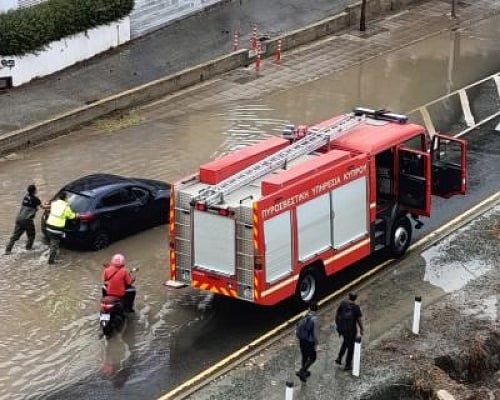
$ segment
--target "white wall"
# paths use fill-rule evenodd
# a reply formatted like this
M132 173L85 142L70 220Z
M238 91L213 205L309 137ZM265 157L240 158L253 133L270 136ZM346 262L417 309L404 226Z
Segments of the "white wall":
M17 8L17 0L0 0L0 13L8 11L8 10Z
M130 40L130 19L127 17L122 20L108 25L98 27L85 32L52 43L43 51L36 55L32 54L20 57L4 55L0 55L0 77L12 77L12 81L13 86L18 86L31 80L36 77L40 77L48 75L70 66L76 63L92 57L113 47L123 44ZM14 68L2 67L2 60L14 60L15 64Z

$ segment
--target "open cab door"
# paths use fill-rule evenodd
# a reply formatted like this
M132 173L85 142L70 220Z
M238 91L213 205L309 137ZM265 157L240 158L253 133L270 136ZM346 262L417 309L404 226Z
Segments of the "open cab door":
M403 147L398 147L397 150L396 166L397 176L398 197L400 204L406 207L411 214L417 215L430 216L431 200L431 161L429 153L417 150L410 149Z
M432 167L432 194L447 198L457 194L466 194L466 156L467 146L466 141L439 134L435 134L432 139L431 149Z

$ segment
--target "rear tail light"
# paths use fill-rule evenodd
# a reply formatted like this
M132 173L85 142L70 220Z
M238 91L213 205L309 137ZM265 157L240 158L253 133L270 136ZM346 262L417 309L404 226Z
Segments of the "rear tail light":
M95 215L89 212L87 213L85 213L79 214L79 219L83 221L90 221L94 219L95 217Z
M109 312L114 306L114 304L105 303L101 303L100 306L101 306L101 310L107 312Z
M223 216L227 216L234 215L234 212L228 209L224 208L220 208L219 210L218 208L218 214Z
M197 203L196 205L196 209L200 211L206 211L207 209L207 208L206 204L201 203Z

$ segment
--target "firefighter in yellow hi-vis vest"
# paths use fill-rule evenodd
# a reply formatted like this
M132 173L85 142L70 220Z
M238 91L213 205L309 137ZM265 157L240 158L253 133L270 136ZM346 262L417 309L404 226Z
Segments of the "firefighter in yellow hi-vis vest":
M67 193L63 191L58 194L58 198L51 202L49 215L46 221L46 228L50 241L50 251L48 263L53 264L59 249L60 240L64 237L64 229L66 224L66 220L78 218L78 214L73 211L66 199L67 197Z

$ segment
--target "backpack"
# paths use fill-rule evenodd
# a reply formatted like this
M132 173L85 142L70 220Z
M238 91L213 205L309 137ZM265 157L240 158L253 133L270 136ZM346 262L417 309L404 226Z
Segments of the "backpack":
M336 320L338 332L341 334L347 333L349 331L355 326L355 320L356 318L354 305L348 302L344 302L341 306L340 312L337 322Z
M299 340L311 340L311 339L313 335L314 324L313 320L312 315L309 314L305 316L298 322L296 331L296 335Z

